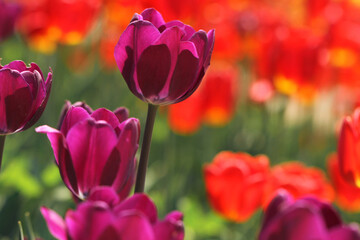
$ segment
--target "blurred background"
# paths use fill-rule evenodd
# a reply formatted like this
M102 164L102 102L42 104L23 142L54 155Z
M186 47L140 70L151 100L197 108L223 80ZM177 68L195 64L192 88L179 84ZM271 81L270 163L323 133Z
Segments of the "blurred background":
M46 76L48 71L53 71L53 84L49 101L44 113L34 127L45 124L56 128L61 109L66 100L73 102L84 101L94 109L104 107L113 110L120 106L126 106L130 111L130 116L139 118L143 129L145 122L147 106L130 93L116 65L113 55L115 45L135 12L140 13L146 8L153 7L160 11L166 21L179 20L197 29L216 29L215 46L210 67L199 89L187 101L159 109L155 125L146 185L146 191L156 204L161 218L170 211L177 209L185 214L185 239L213 240L220 239L255 239L260 229L262 213L261 208L257 208L245 219L232 219L211 204L206 190L212 187L204 183L204 167L211 163L216 155L222 151L245 152L251 155L265 154L271 167L295 161L317 172L319 180L308 179L306 171L300 170L292 177L284 177L286 181L304 182L309 189L314 185L328 186L323 199L333 202L346 222L359 221L360 195L358 189L349 191L351 196L341 197L343 193L339 190L336 175L331 173L328 161L329 155L336 152L337 136L343 116L352 112L360 103L360 0L185 0L181 1L163 0L47 0L30 1L22 0L0 0L0 56L2 65L18 59L27 63L36 62ZM36 134L33 127L26 131L7 137L0 177L0 239L19 239L18 220L22 221L27 235L29 225L25 221L25 213L29 211L32 224L37 237L53 240L38 209L43 205L53 209L63 216L68 209L75 207L69 192L63 184L54 161L53 152L45 135ZM243 199L252 197L245 191L240 194ZM308 192L299 189L302 195Z

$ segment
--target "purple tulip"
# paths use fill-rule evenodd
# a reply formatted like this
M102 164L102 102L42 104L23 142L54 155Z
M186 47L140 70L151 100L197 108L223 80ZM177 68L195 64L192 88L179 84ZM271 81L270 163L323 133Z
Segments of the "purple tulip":
M135 154L138 148L140 129L139 121L134 118L128 118L128 113L126 108L120 108L112 112L104 108L93 111L86 104L80 105L77 103L76 105L65 107L62 113L60 130L55 129L48 126L41 126L35 129L37 132L46 133L48 137L54 152L56 163L58 165L61 176L65 184L77 198L84 200L89 194L92 188L99 186L112 186L121 198L125 198L129 193L134 181L135 169L136 165Z
M39 67L35 63L31 63L28 68L23 61L14 61L4 66L0 66L0 135L5 135L25 130L33 125L40 117L44 110L48 100L52 82L52 73L49 71L46 81Z
M160 13L153 9L146 9L140 14L135 14L129 25L121 35L114 52L116 62L128 86L132 93L142 100L155 105L165 105L180 102L190 96L198 87L209 65L214 43L214 30L211 30L207 33L202 30L196 32L193 28L178 21L172 21L165 23Z
M271 202L266 210L264 220L260 234L259 240L314 240L360 240L360 232L358 226L354 224L347 225L343 224L341 218L331 205L312 197L302 198L295 201L287 192L281 192Z
M19 15L20 11L20 7L18 4L4 1L0 0L0 41L4 40L6 38L11 35L14 31L15 22Z
M55 212L44 207L41 208L41 212L47 223L49 230L54 237L60 240L109 240L113 239L140 240L182 240L184 237L184 231L181 213L176 211L172 212L166 216L164 220L158 220L156 207L150 199L144 194L136 194L129 198L119 203L116 194L113 194L111 188L105 188L101 189L96 189L90 196L88 200L78 205L76 210L69 210L66 214L65 221ZM93 197L94 193L98 196Z

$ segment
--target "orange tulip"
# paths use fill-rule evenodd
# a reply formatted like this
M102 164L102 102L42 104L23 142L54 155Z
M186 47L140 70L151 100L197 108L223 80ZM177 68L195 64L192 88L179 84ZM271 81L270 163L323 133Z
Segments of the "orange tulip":
M271 170L271 175L268 181L268 184L266 189L264 205L266 207L270 201L276 194L280 189L285 189L296 199L306 196L310 195L317 198L321 200L332 201L334 197L334 191L332 187L328 182L324 174L321 170L314 167L307 167L299 162L289 162L274 166Z
M263 199L263 192L267 179L269 168L269 160L265 155L251 156L245 153L236 153L224 151L216 155L212 163L205 166L204 169L205 182L208 199L212 207L220 214L227 219L238 222L243 222L249 219L254 212L261 206Z
M336 193L336 199L339 206L344 209L351 212L356 212L360 211L360 189L353 185L348 183L343 177L340 171L339 167L339 163L338 159L337 154L331 154L327 160L328 170L331 179Z

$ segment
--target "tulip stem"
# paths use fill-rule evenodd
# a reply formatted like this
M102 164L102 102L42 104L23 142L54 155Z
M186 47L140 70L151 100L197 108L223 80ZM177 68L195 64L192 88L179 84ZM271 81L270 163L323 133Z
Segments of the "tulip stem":
M1 171L1 167L3 154L4 147L6 135L0 135L0 169Z
M148 110L145 128L144 136L143 136L141 152L139 163L136 180L135 189L135 193L142 192L144 192L146 173L147 168L150 149L152 134L156 114L158 107L157 105L148 104Z

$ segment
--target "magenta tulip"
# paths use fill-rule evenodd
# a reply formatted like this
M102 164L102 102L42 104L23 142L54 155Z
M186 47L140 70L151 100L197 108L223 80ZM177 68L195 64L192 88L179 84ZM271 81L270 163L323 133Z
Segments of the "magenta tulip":
M23 61L14 61L4 66L0 66L0 135L5 135L25 130L33 125L40 117L44 110L48 100L52 82L52 73L49 72L46 81L39 67L33 62L28 68Z
M92 192L88 200L78 205L76 210L70 210L67 212L64 220L55 212L44 207L41 208L41 212L47 223L49 230L54 237L60 240L115 240L119 239L134 240L182 240L184 237L184 231L181 213L176 211L172 212L166 216L164 220L158 220L156 207L150 199L144 194L136 194L129 198L119 203L116 194L113 194L111 188L101 188Z
M81 106L71 106L65 110L61 122L60 130L55 129L48 126L41 126L36 129L37 132L46 133L52 146L57 164L63 181L75 196L82 200L86 199L92 188L99 186L112 186L121 198L125 198L129 193L134 181L135 169L136 163L135 158L135 154L138 148L140 129L139 121L134 118L128 118L127 111L125 108L120 108L112 112L104 108L93 111L86 105Z
M156 105L165 105L179 102L186 99L194 92L200 83L209 65L214 43L214 30L211 30L207 33L202 30L196 32L193 28L178 21L172 21L165 23L160 13L153 9L146 9L140 14L135 14L129 25L121 35L114 52L116 62L131 92L143 101Z
M358 226L354 224L347 225L343 224L339 215L330 204L311 197L301 198L295 201L287 192L281 192L273 199L266 210L264 220L260 234L259 240L315 240L360 240L360 232Z
M0 0L0 41L4 40L6 38L11 35L14 31L15 23L17 18L18 18L20 11L20 7L18 4L2 0Z

